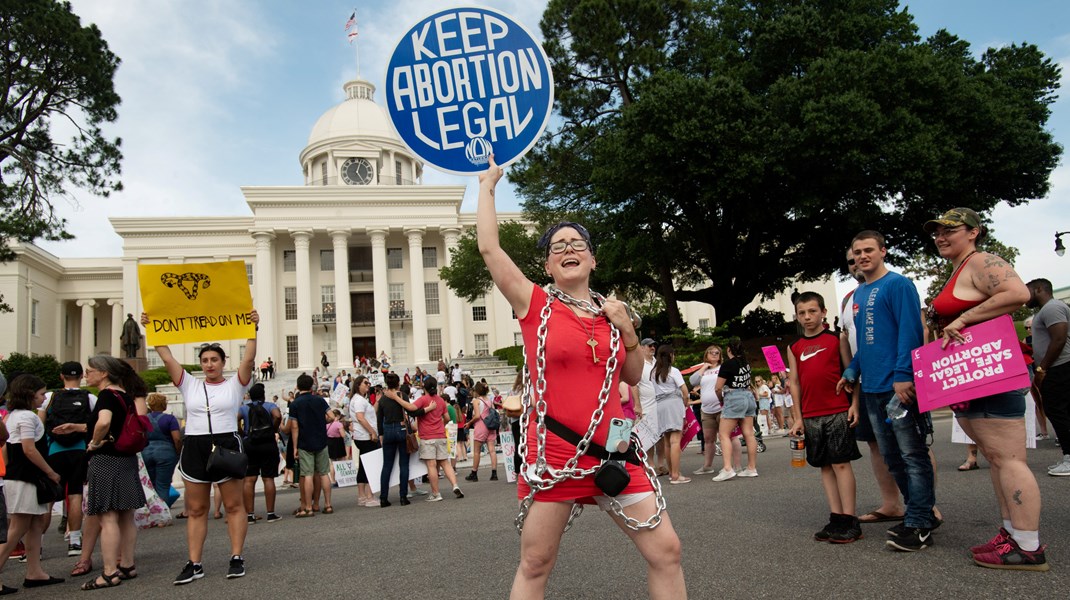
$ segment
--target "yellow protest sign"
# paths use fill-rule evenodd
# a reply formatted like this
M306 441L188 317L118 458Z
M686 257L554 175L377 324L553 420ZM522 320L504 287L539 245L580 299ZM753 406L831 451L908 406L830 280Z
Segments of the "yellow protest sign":
M147 344L151 346L235 339L255 338L255 326L250 319L252 301L244 261L226 262L171 264L143 264L138 266L139 285L144 309L149 317L149 323L145 326Z

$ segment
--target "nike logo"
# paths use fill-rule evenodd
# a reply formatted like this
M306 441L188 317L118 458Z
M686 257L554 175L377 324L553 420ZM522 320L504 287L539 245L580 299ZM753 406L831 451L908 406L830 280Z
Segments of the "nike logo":
M927 541L931 535L931 533L921 534L919 532L919 541L924 542L922 543L927 542Z
M806 352L802 353L800 357L803 362L815 356L819 353L827 349L828 348L821 348L809 354L805 353Z

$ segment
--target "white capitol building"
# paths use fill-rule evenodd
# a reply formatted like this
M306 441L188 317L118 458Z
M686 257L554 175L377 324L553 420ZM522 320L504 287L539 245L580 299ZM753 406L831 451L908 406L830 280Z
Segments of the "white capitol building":
M254 303L261 317L257 361L271 357L279 370L311 370L325 351L333 367L352 365L355 356L376 356L384 350L397 365L422 365L463 352L471 356L522 343L518 324L508 304L496 290L471 304L457 297L440 279L438 269L448 264L463 232L475 225L475 213L461 213L464 185L422 185L423 163L406 148L390 125L385 109L374 101L374 85L359 79L345 83L346 100L320 116L299 156L305 186L242 186L250 214L227 217L111 217L110 222L123 241L122 257L59 258L31 244L14 244L16 259L0 266L0 293L15 312L0 314L0 354L51 354L61 361L86 359L100 353L122 356L119 337L127 313L141 314L137 269L138 264L174 264L237 260L244 261ZM692 302L679 305L689 327L702 328L717 324L712 306ZM830 322L839 311L834 285L828 281L805 286L825 295ZM196 344L172 347L181 363L196 363ZM786 296L762 304L791 316L794 312ZM230 356L239 356L244 340L223 343ZM161 364L150 347L146 356L150 367ZM502 213L502 220L520 220L520 213Z

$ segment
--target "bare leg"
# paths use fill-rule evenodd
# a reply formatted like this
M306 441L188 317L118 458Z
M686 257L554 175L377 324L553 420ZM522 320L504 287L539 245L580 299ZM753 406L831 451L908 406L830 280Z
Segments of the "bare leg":
M719 436L722 450L723 470L728 471L733 471L733 454L735 450L732 443L731 432L737 425L739 420L722 417L719 426Z
M712 468L715 455L716 444L715 441L719 436L718 430L720 418L719 414L704 414L702 416L702 426L704 438L706 441L704 451L704 460L703 469L708 470Z
M1025 461L1025 428L1024 419L958 419L967 435L977 442L983 454L990 464L996 497L999 502L1001 518L1010 520L1015 530L1035 531L1039 529L1041 502L1039 489L1034 476Z
M843 514L843 507L841 502L835 474L831 466L824 466L820 468L822 485L829 507L831 513L838 514Z
M185 509L188 516L187 523L187 541L189 549L189 560L200 564L207 532L207 516L212 484L185 481Z
M618 516L612 515L617 524L633 542L647 563L648 594L651 599L687 599L687 593L681 561L681 544L667 512L662 512L662 523L653 529L630 530ZM624 514L643 521L656 511L655 496L652 494L639 502L623 509Z
M975 444L968 444L966 456L963 464L958 467L959 471L971 470L977 463L978 446Z
M263 480L265 501L266 509L268 513L275 513L275 505L277 493L275 479L270 477L266 477L261 479Z
M754 417L744 417L742 429L743 436L747 444L747 469L751 469L756 470L757 444L754 432L754 425L753 423Z
M680 445L680 441L682 434L679 430L666 434L669 458L669 475L671 480L677 480L681 478L680 470L681 450Z
M437 467L438 461L432 459L423 461L426 463L428 472L428 478L431 490L431 494L434 495L439 494L439 484L438 469Z
M227 516L227 527L231 543L231 555L242 555L245 539L247 534L248 524L247 520L243 514L244 507L242 494L243 480L231 480L219 484Z
M570 514L572 504L563 502L533 502L526 519L521 537L520 562L514 580L510 596L510 600L536 600L544 597L547 582L556 562L564 528Z
M322 490L324 502L324 509L331 507L333 510L332 499L332 487L330 479L327 474L319 475L320 486Z
M129 569L136 565L135 556L135 550L137 539L137 529L134 518L135 510L126 510L117 513L117 521L120 537L120 550L118 562L117 564Z
M905 510L898 487L888 470L887 465L881 455L876 441L869 441L868 444L870 452L871 466L881 498L881 504L875 511L889 516L900 517L905 514Z

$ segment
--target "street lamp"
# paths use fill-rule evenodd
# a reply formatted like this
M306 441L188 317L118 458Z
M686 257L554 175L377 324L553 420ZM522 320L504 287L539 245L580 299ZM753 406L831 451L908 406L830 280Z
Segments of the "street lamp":
M1060 236L1070 234L1070 230L1066 232L1057 232L1055 236L1055 253L1061 257L1065 254L1066 250Z

